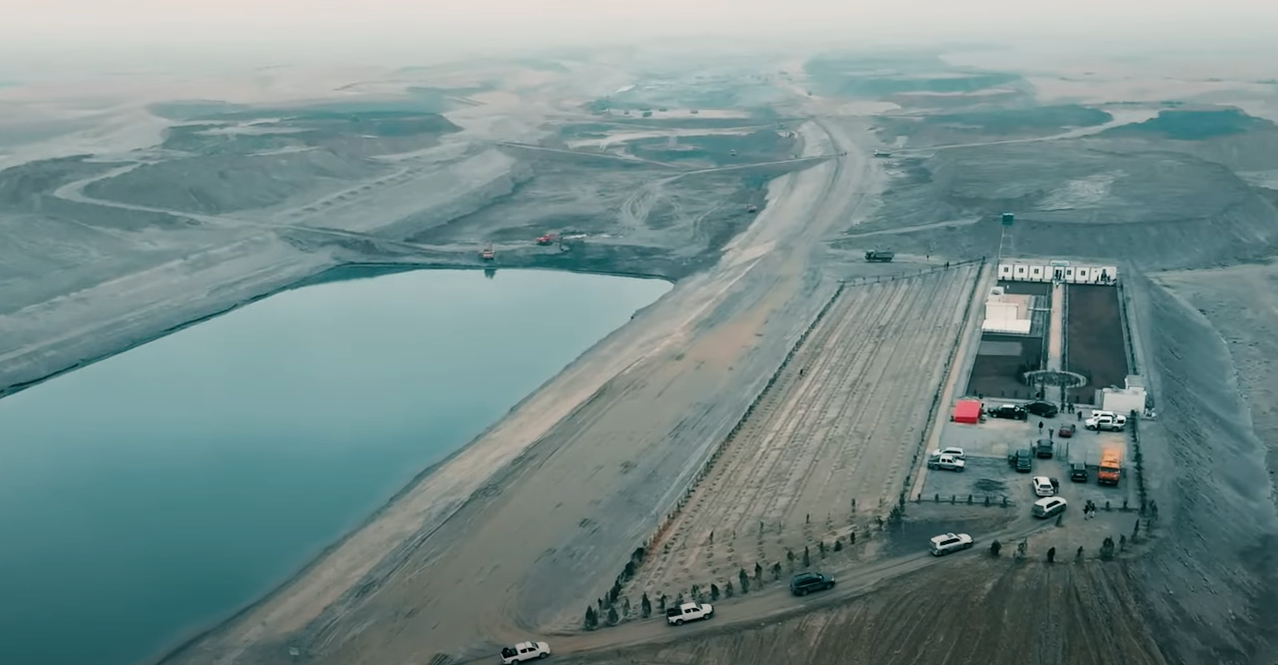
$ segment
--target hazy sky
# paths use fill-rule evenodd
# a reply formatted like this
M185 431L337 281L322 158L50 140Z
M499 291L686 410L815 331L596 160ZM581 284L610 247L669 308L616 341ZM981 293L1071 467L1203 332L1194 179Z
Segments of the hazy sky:
M308 57L348 58L360 53L456 53L478 49L592 43L610 40L632 42L651 37L708 33L750 40L767 38L798 41L818 37L854 45L868 39L1000 38L1011 41L1047 35L1065 37L1074 43L1165 42L1193 50L1226 39L1243 42L1251 38L1270 38L1278 26L1278 3L1255 0L927 0L40 0L33 2L2 0L7 8L0 23L0 44L11 59L15 53L34 59L57 53L92 53L104 58L127 52L174 53L306 53Z

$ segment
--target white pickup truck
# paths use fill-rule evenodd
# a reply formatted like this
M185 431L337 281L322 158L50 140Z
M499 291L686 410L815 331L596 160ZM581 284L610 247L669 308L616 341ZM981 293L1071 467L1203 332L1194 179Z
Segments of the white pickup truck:
M1089 430L1102 431L1121 431L1125 428L1126 418L1121 415L1102 414L1104 415L1095 415L1085 421L1085 428Z
M501 660L504 665L511 665L537 659L547 658L551 653L550 646L545 642L527 641L516 644L512 647L503 648L501 652Z
M713 612L713 605L690 602L676 607L668 608L666 612L668 624L677 626L689 621L710 618Z

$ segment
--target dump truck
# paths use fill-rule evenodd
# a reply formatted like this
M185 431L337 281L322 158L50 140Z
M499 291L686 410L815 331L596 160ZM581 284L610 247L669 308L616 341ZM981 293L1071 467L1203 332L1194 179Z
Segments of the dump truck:
M865 253L865 260L869 262L891 262L894 257L894 252L874 250L870 250Z
M1102 453L1097 476L1098 485L1118 485L1121 474L1121 454L1117 449L1107 448Z

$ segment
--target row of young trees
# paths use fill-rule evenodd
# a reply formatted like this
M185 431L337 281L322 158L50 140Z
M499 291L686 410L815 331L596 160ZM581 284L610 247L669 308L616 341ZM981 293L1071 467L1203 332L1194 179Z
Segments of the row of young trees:
M681 591L672 601L665 593L657 598L656 610L663 615L668 607L677 607L686 601L701 602L707 599L712 603L722 597L729 598L739 593L749 593L752 588L761 588L765 583L765 572L770 572L773 582L780 581L784 571L782 563L778 561L766 568L760 563L755 564L752 576L745 568L740 568L736 577L736 584L730 579L721 587L715 582L705 589L693 584L687 600ZM621 595L625 583L632 579L643 556L641 547L634 555L605 597L598 599L595 605L587 607L583 622L585 630L593 630L603 625L613 625L630 616L632 609L629 599ZM803 568L811 568L813 555L810 546L805 546L800 556L792 550L787 550L786 556L791 573L800 560ZM841 552L844 548L842 539L836 539L832 547L823 541L818 543L818 555L824 559L828 551ZM639 615L642 619L650 617L653 610L653 602L645 591L640 600ZM851 533L850 542L855 544L855 533Z
M1130 540L1126 535L1121 535L1117 542L1111 537L1105 537L1098 551L1098 555L1101 560L1110 561L1120 552L1126 551L1129 545L1137 542L1141 532L1140 520L1136 519ZM999 540L993 540L989 547L989 553L995 557L1000 557L1003 545ZM1025 558L1027 554L1028 545L1027 541L1023 540L1017 544L1016 557ZM1050 547L1045 554L1048 563L1054 563L1056 559L1056 547ZM1084 546L1079 546L1075 553L1075 560L1080 562L1084 559L1085 551Z

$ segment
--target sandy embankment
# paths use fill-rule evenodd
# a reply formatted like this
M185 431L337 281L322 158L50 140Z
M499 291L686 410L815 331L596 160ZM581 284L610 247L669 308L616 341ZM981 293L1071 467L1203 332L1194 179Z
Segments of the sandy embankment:
M669 347L690 343L698 334L698 329L759 261L780 243L790 246L806 211L792 208L797 204L807 210L832 192L838 196L838 205L818 212L829 221L841 219L850 194L830 191L827 180L838 172L832 163L780 179L773 187L775 199L751 228L728 247L718 269L687 279L660 301L641 313L635 321L599 343L462 451L416 481L374 517L271 596L239 616L166 658L163 662L252 662L257 659L244 652L283 642L361 584L375 570L393 569L472 495L552 427L594 396L607 382ZM806 125L807 150L819 155L830 152L828 141L818 126ZM782 254L796 256L790 276L797 278L803 273L809 245L805 243ZM328 620L342 622L343 611Z

